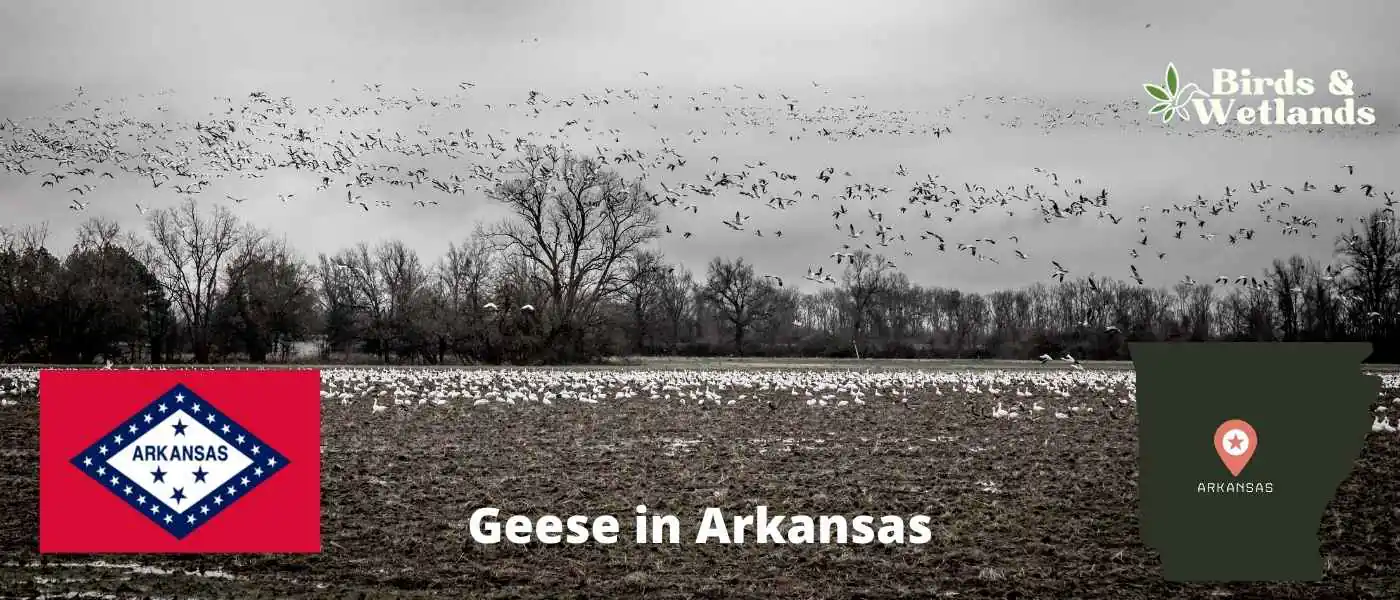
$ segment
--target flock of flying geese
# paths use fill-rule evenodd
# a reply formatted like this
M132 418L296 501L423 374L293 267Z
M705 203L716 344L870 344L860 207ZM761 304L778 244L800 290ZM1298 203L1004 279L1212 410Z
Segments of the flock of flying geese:
M479 95L476 82L462 81L449 93L433 95L414 87L406 96L387 92L381 84L364 84L360 98L339 97L322 104L304 105L257 90L242 98L216 97L214 109L198 118L176 119L167 103L174 90L153 93L156 116L137 117L131 97L90 100L83 88L53 116L0 122L0 165L9 173L38 178L40 187L66 191L73 211L88 210L105 179L135 178L183 197L196 197L224 178L260 180L276 170L302 173L315 185L311 192L275 194L283 204L321 192L361 211L392 207L394 191L414 197L417 208L441 205L441 195L479 197L513 176L511 157L531 147L555 148L593 159L651 185L646 199L659 209L679 209L680 218L664 218L664 234L689 239L696 234L682 222L705 206L741 205L718 222L733 233L777 240L785 231L756 227L746 205L780 212L815 203L830 211L836 246L825 257L837 266L850 262L861 249L881 255L880 268L899 268L891 256L959 255L983 264L1036 260L1036 252L1021 246L1018 234L955 240L963 220L981 213L1033 216L1046 225L1085 219L1137 228L1126 251L1131 264L1124 275L1145 285L1138 260L1167 261L1168 242L1188 239L1237 246L1256 240L1268 229L1285 236L1320 237L1322 220L1299 211L1353 191L1393 216L1396 193L1356 179L1355 166L1343 164L1344 180L1332 183L1247 181L1222 193L1128 211L1113 204L1109 190L1042 168L1032 169L1038 183L1000 186L947 181L938 175L917 176L900 163L871 183L847 169L828 165L808 175L759 160L726 161L708 145L725 136L763 135L836 142L883 136L954 136L946 121L971 104L1035 106L1038 126L1046 132L1064 126L1146 128L1156 123L1134 99L1103 104L1081 99L1064 108L1044 99L1015 96L967 96L940 112L940 122L919 111L874 109L860 95L829 103L833 90L815 81L803 92L766 91L733 84L692 94L650 84L554 96L533 89L504 103ZM475 112L501 112L555 125L485 131L438 123ZM642 136L603 124L623 110L645 122ZM661 132L662 120L700 115L714 123ZM1214 283L1265 288L1272 284L1259 277L1218 275ZM837 283L827 264L809 267L803 279L822 284ZM1051 257L1049 278L1062 282L1076 272ZM1222 224L1250 213L1263 222L1251 227ZM386 124L421 118L418 127L388 128ZM242 206L251 196L224 193L223 199ZM1219 134L1254 135L1221 127ZM769 281L783 285L781 275L768 274ZM144 216L150 207L137 202L136 209ZM1189 274L1181 283L1198 284Z

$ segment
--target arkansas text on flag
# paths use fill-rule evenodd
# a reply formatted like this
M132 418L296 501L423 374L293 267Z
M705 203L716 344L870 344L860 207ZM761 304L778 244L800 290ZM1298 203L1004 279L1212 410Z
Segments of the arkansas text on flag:
M44 553L207 552L320 552L319 409L320 380L318 371L207 370L203 371L47 370L40 374L40 551Z

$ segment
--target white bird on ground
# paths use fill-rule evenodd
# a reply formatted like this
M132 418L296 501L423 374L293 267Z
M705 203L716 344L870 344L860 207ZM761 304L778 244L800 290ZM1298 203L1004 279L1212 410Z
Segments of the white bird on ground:
M1003 418L1009 415L1011 412L1003 408L1002 404L998 402L992 414L993 418Z

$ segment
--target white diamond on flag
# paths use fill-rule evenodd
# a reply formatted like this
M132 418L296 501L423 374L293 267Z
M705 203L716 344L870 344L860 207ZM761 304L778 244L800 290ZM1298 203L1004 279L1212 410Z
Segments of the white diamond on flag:
M287 465L289 460L186 387L179 384L124 421L70 462L176 538L184 538Z
M176 514L184 513L253 463L252 459L234 446L227 443L193 417L178 409L106 461L109 466L130 479Z

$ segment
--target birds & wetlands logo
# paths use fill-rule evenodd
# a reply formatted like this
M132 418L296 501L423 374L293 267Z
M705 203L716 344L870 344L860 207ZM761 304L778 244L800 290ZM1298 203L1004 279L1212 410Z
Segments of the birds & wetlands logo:
M1179 85L1180 81L1178 73L1173 63L1169 63L1166 69L1165 76L1162 84L1144 83L1143 87L1156 102L1149 110L1149 114L1160 115L1163 122L1169 124L1178 113L1182 120L1190 120L1189 111L1185 110L1190 100L1199 95L1210 97L1194 83L1189 83L1184 86Z
M1358 93L1350 73L1343 69L1334 69L1328 74L1326 90L1332 97L1341 99L1339 104L1304 106L1294 104L1296 98L1314 96L1319 88L1312 78L1298 76L1293 69L1286 69L1276 77L1258 77L1248 68L1235 69L1221 68L1212 69L1211 90L1207 92L1195 83L1183 83L1174 63L1168 63L1162 83L1144 83L1143 87L1153 101L1148 114L1159 115L1164 124L1176 119L1191 121L1193 117L1202 124L1281 125L1370 125L1376 122L1375 109L1370 106L1358 106L1358 99L1369 97L1371 92Z

